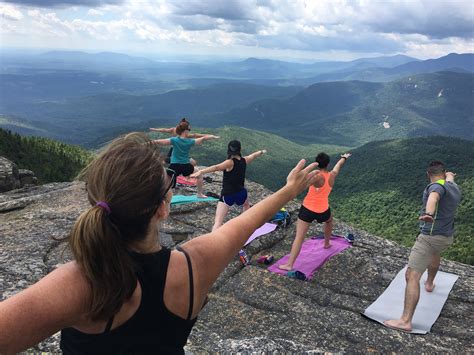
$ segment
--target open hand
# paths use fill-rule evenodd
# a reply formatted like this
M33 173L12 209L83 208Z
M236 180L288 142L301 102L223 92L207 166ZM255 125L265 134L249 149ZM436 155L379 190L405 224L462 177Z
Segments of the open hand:
M202 172L201 171L197 171L190 175L191 178L199 178L202 174Z
M298 162L298 163L290 172L287 178L287 182L286 186L291 187L294 191L296 195L300 193L310 185L314 183L314 179L316 175L317 171L315 169L319 163L315 162L310 164L306 167L305 166L306 161L303 159Z
M425 214L421 216L420 215L419 220L429 223L433 223L434 221L434 220L433 216L426 214Z
M341 154L341 158L346 158L347 160L350 156L351 158L352 153L344 153L346 154Z

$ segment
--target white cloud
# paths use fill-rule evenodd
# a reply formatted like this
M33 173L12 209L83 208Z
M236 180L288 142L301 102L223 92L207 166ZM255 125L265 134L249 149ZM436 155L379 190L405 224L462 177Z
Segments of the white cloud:
M87 15L90 16L102 16L105 14L101 11L97 10L93 8L92 8L88 10Z
M24 17L21 11L14 6L13 5L5 4L0 4L0 17L1 17L8 20L19 21Z
M113 41L109 45L116 43L117 47L129 44L147 46L151 43L157 46L191 46L209 48L240 46L250 49L257 47L277 51L309 51L317 54L332 53L359 53L386 54L403 53L420 56L424 53L440 53L443 48L460 52L472 51L474 34L474 3L462 0L450 1L409 0L391 1L351 0L159 0L125 1L120 7L115 1L90 0L94 4L102 4L99 10L91 7L86 11L73 11L72 7L59 9L55 12L28 6L25 19L19 10L9 5L15 12L9 11L7 16L0 4L0 14L16 20L16 24L23 24L23 33L29 33L33 38L70 36L85 41ZM61 0L49 0L51 4ZM84 6L89 0L81 0ZM1 32L9 32L4 27ZM36 0L18 0L25 2Z

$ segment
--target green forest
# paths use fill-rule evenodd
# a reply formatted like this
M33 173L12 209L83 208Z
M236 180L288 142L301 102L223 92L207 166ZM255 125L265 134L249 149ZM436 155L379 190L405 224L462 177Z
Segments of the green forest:
M306 158L310 163L318 152L324 151L332 156L333 165L341 152L352 151L353 155L346 163L339 176L331 196L331 206L336 218L374 234L408 246L412 245L418 232L418 215L422 206L421 197L428 180L425 173L427 164L432 160L438 159L444 161L449 169L457 174L456 181L462 189L463 198L456 216L456 232L454 244L445 253L443 257L474 265L474 202L474 142L451 137L433 137L393 140L372 142L354 149L342 146L314 144L303 146L272 134L238 127L225 127L218 129L201 129L192 127L194 131L219 135L220 139L205 142L191 150L191 157L197 160L199 165L210 166L226 159L226 146L231 139L239 139L242 144L242 153L246 155L264 148L269 153L256 159L247 169L247 178L274 190L282 186L288 173L300 158ZM76 175L93 157L93 153L76 146L61 143L47 138L25 137L0 128L0 154L15 162L19 167L33 170L41 183L60 181L71 181ZM151 138L163 138L169 135L150 133ZM165 155L168 148L162 147L162 151Z
M336 183L331 196L331 203L336 217L364 230L408 246L412 245L418 232L418 218L422 205L422 193L429 181L426 175L426 168L431 160L442 160L446 165L448 170L457 173L456 182L462 190L462 201L456 215L456 231L454 244L444 253L444 257L465 263L474 264L474 173L474 142L450 137L427 137L425 138L401 139L369 143L354 150L353 155L347 162Z
M428 182L426 175L426 167L431 160L443 160L450 171L458 173L456 181L462 189L463 198L456 216L456 230L455 243L445 252L444 257L465 263L474 264L474 202L474 142L451 137L434 136L422 138L400 139L372 142L352 150L353 156L349 159L339 175L331 196L331 205L336 218L374 234L411 247L418 232L418 216L422 206L422 193ZM340 153L350 151L349 147L316 144L303 146L271 134L237 127L226 127L215 130L195 130L201 132L219 135L221 139L207 142L191 151L191 156L197 160L199 165L213 165L226 159L226 146L231 139L239 139L242 144L242 153L245 155L261 149L267 149L269 153L255 160L247 169L247 178L274 190L282 186L289 171L299 159L306 158L308 162L312 161L318 152L325 151L332 156L332 165L336 162ZM152 133L151 137L167 137Z
M80 147L62 143L48 138L21 136L8 130L4 130L0 128L0 155L14 162L19 168L32 170L38 178L38 183L42 184L51 182L72 181L77 174L93 157L92 153Z

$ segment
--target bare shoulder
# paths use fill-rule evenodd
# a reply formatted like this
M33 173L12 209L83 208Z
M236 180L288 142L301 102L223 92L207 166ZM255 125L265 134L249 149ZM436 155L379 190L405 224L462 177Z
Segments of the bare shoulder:
M323 186L325 182L325 178L322 174L318 173L315 178L315 181L313 185L314 187L318 188Z
M232 170L234 166L234 161L232 159L228 159L223 162L226 172L227 170L228 172Z
M47 275L34 286L38 286L40 293L54 293L58 295L58 298L61 298L65 301L71 302L71 305L75 305L81 308L86 304L85 300L89 300L90 294L90 286L84 273L78 263L73 261L60 266L56 269Z

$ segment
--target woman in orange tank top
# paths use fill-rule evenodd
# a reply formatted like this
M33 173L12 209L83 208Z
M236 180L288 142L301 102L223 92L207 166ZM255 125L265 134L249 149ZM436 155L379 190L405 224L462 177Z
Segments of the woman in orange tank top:
M331 248L330 242L333 226L333 221L329 204L329 197L337 175L347 159L351 156L351 153L342 154L339 160L330 172L327 169L331 158L325 153L319 153L315 160L319 164L320 171L317 176L315 183L311 185L299 211L295 239L292 245L290 256L287 263L279 266L280 269L291 271L300 252L301 247L311 223L315 220L319 223L324 223L324 248Z

